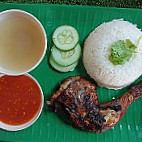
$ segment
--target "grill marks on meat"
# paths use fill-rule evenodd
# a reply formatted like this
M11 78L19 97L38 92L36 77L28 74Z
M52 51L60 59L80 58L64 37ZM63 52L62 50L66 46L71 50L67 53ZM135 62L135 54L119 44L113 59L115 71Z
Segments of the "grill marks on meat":
M61 84L59 90L58 90L52 95L50 100L51 104L54 104L56 98L62 94L62 95L64 94L69 96L67 97L73 97L77 99L78 97L78 101L82 102L84 98L89 101L89 100L98 103L98 98L96 90L96 86L83 78L79 76L73 76L75 77L70 77L64 80Z
M49 101L46 103L52 107L54 111L60 113L69 117L75 125L80 127L82 129L87 129L89 122L86 117L88 113L88 111L86 107L87 106L93 102L96 104L98 104L98 98L96 90L96 86L83 78L79 76L74 76L76 77L70 77L64 80L62 84L60 86L59 90L58 90L51 96L50 103Z
M79 76L74 76L76 77L70 77L65 80L61 85L58 91L55 92L51 97L50 101L46 102L53 108L54 111L65 115L69 117L73 124L74 124L82 130L89 131L98 132L102 132L108 129L110 129L116 125L124 115L126 111L129 106L133 101L141 96L142 96L142 81L136 85L131 87L122 97L116 100L102 104L99 103L97 95L96 88L93 84Z

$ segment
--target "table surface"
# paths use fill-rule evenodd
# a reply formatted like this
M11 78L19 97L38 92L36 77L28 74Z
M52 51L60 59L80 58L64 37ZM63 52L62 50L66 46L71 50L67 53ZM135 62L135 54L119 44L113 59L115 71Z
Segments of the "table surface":
M123 7L130 8L140 8L141 10L142 6L142 0L0 0L0 3L6 3L4 2L9 3L40 3L55 4L63 4L78 5L89 5L98 6L113 7L121 7L125 8Z

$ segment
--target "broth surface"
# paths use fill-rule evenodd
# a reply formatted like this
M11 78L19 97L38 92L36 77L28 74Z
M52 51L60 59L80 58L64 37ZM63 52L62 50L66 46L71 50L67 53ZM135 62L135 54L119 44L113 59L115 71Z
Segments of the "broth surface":
M23 15L20 13L16 13L14 14L4 14L1 16L0 23L0 66L5 69L12 71L21 71L21 72L29 69L35 65L39 60L44 50L44 37L42 32L40 29L39 25L31 18L25 15Z

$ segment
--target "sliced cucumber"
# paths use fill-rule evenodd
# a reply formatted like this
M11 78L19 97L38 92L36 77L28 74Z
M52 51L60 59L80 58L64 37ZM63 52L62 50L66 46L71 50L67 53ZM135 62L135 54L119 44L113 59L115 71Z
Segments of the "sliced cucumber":
M73 49L69 51L62 51L58 49L54 46L52 48L52 53L51 53L54 59L59 65L64 66L68 66L72 64L78 60L81 54L81 48L79 44L77 44L77 46Z
M64 26L59 26L54 32L52 38L53 41L57 48L61 49L59 50L63 50L65 51L73 49L75 47L79 40L79 35L77 31L74 27L66 25L62 25Z
M52 67L56 70L60 72L66 72L73 71L76 66L77 66L78 62L76 62L73 64L69 66L65 67L61 66L57 63L56 62L52 56L52 54L49 59L49 61Z

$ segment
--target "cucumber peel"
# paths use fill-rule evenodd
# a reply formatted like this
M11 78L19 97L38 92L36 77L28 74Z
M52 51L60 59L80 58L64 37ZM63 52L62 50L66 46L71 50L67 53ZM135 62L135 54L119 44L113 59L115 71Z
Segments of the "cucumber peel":
M59 26L54 32L52 38L53 42L56 46L58 48L61 50L64 50L65 51L73 49L75 47L79 40L79 35L77 31L74 27L66 25L62 25L64 26Z
M54 46L52 48L52 53L51 53L54 59L59 65L64 66L68 66L72 64L78 60L81 54L81 48L79 44L77 44L75 48L69 51L62 51L58 49Z
M57 63L56 62L52 56L52 54L49 59L49 62L54 69L60 72L66 72L73 71L76 66L77 66L78 62L78 61L69 66L65 67L61 66Z

